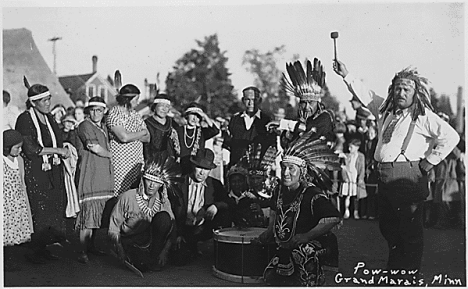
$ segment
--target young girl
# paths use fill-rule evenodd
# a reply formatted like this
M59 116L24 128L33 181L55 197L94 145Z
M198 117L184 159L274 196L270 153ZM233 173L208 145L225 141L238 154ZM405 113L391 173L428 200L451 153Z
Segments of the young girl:
M346 198L344 206L345 208L344 218L348 219L350 215L349 207L350 205L351 197L353 197L354 213L354 219L359 219L359 200L367 197L364 180L365 174L365 158L363 154L358 151L362 141L358 139L352 139L349 143L349 153L344 154L345 161L345 165L342 165L342 169L343 183L341 191L341 195Z
M23 143L22 135L18 131L10 129L3 132L3 221L3 247L16 245L30 241L33 230L32 219L27 195L23 181L22 174L19 167L19 162L17 158L20 154Z

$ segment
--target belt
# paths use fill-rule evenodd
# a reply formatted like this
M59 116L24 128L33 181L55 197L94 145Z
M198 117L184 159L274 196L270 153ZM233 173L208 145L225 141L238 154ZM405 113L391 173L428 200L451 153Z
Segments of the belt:
M409 164L412 168L414 165L418 166L420 161L421 160L416 160L418 161L411 161L393 162L380 162L379 161L378 166L383 167L388 167L390 166L394 167L396 165L405 164Z

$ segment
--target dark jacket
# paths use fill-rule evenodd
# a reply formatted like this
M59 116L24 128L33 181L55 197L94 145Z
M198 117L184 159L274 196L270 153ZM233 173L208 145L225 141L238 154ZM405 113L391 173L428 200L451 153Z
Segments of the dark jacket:
M264 153L270 145L275 144L276 139L275 135L267 132L266 125L271 121L271 117L261 111L260 114L260 118L255 118L251 127L248 131L246 128L244 119L242 116L243 112L240 112L234 115L230 121L229 126L229 130L231 137L229 144L230 152L230 165L236 164L243 155L249 144L255 141L262 143L262 153Z
M206 210L206 209L213 204L217 207L218 211L217 215L222 211L228 211L228 206L229 198L227 193L221 182L209 176L206 180L206 187L204 193L204 204L202 209ZM189 180L190 176L188 174L185 178L184 182L178 185L179 198L178 203L174 205L175 210L174 210L177 226L178 237L184 234L183 233L187 216L188 201L189 185Z

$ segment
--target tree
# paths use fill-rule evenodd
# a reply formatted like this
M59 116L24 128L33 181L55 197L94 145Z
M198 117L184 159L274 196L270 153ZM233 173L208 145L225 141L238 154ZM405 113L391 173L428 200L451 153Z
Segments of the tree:
M282 76L282 72L276 65L278 57L282 55L285 51L285 47L284 45L277 47L270 51L263 53L256 49L247 50L244 54L242 64L247 66L246 70L255 75L254 85L263 93L263 98L262 109L267 111L274 112L280 107L285 108L289 102L289 97L280 88L280 80Z
M169 73L166 79L166 93L174 98L174 105L176 109L182 110L191 102L196 101L207 108L207 114L211 116L226 115L229 109L236 100L230 78L230 74L226 66L228 59L225 55L226 51L221 51L219 47L219 43L217 34L206 37L203 41L196 40L199 49L193 49L177 60L172 72Z
M265 95L262 109L272 112L276 112L278 108L285 108L286 112L287 118L296 118L295 109L289 105L290 101L289 97L280 86L280 81L283 72L276 67L277 60L285 51L285 47L284 45L276 47L271 51L262 54L258 49L247 50L244 55L243 59L243 63L248 65L247 70L256 76L254 83ZM324 96L322 100L328 110L338 111L339 103L335 97L330 92L326 85L324 88ZM293 62L300 59L299 54L294 54L292 61Z
M325 83L325 87L323 88L324 92L324 95L321 100L322 100L322 102L325 106L325 108L334 112L340 111L339 110L339 105L341 103L337 100L335 96L331 94L329 89L327 85Z
M454 114L452 110L450 101L450 97L444 94L440 95L437 94L433 88L431 88L430 91L431 103L433 106L436 113L440 112L444 113L452 119L454 116Z

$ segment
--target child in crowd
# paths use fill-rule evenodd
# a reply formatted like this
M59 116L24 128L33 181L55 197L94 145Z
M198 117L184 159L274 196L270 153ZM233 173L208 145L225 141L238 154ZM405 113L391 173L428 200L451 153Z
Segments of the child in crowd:
M342 171L343 183L341 189L341 196L345 197L345 202L344 207L345 211L343 217L347 220L350 216L350 208L351 198L353 198L354 214L354 219L359 219L359 200L367 197L364 179L365 175L365 155L358 151L361 145L361 141L358 139L351 139L349 143L349 153L339 155L344 158L344 165L342 165Z
M16 130L10 129L3 132L3 243L4 247L17 245L30 241L33 228L31 213L28 198L23 181L24 177L20 168L21 159L19 162L18 157L21 151L23 142L22 135Z
M61 126L62 137L63 141L71 143L74 147L78 149L77 144L79 141L77 133L75 129L77 128L78 124L78 123L73 114L67 114L62 117L61 121L62 127Z
M229 193L229 199L230 217L235 227L259 227L263 225L264 221L264 216L260 206L257 202L258 198L251 192L249 192L249 188L247 182L247 170L239 165L233 165L229 171L227 177L227 189Z

